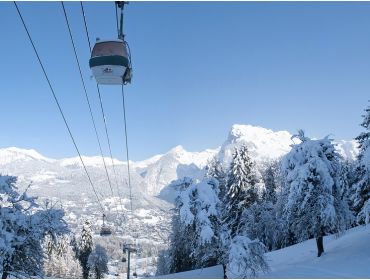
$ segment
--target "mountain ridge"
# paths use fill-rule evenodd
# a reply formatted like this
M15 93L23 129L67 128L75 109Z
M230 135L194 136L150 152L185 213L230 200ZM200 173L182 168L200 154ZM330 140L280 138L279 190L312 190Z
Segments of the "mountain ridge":
M170 230L171 203L176 195L176 189L170 187L172 181L186 177L190 177L195 181L204 178L206 164L216 156L226 167L230 161L234 149L240 145L244 144L248 146L252 158L257 164L262 166L265 161L279 158L290 151L292 142L290 133L286 131L275 132L269 129L247 125L235 124L231 129L225 141L217 149L208 149L198 152L189 152L181 145L175 146L166 153L153 156L145 160L139 161L130 161L133 204L136 213L145 213L141 215L135 214L133 220L137 228L144 229L150 228L146 233L155 232L159 228L168 234ZM10 147L0 149L0 174L18 176L18 188L25 189L30 185L29 190L30 194L55 201L60 201L66 210L68 222L75 227L87 216L98 224L102 221L94 194L78 157L74 157L59 159L52 159L44 156L35 150ZM111 187L108 181L101 156L82 156L97 192L104 206L109 214L108 221L113 221L118 215L119 211L124 218L130 216L130 190L128 186L127 162L114 159L115 167L114 171L110 157L104 157L111 182ZM336 142L338 151L346 158L353 160L357 154L357 145L355 141L348 141L340 140ZM156 242L165 243L161 234L156 234ZM122 205L118 205L122 197ZM84 207L79 206L83 203Z
M293 143L292 134L287 131L275 131L258 126L234 124L231 128L225 141L217 149L208 149L198 152L188 152L182 145L177 145L164 154L158 154L144 160L138 161L130 161L134 179L143 191L150 196L155 196L159 194L161 190L175 180L185 176L191 177L194 179L200 179L204 174L204 168L211 159L216 156L226 167L231 160L234 149L240 145L245 144L249 149L252 158L255 162L260 163L279 158L289 152ZM52 178L58 170L65 169L77 170L82 168L79 157L73 157L58 159L54 159L46 157L34 149L25 149L13 147L0 149L0 166L8 172L18 171L14 174L22 176L22 168L26 169L30 168L34 171L32 175L33 181L41 182L43 179L48 180ZM338 151L345 159L354 160L358 153L356 140L335 140L335 144ZM103 162L101 156L82 156L86 166L94 172L104 176L103 169ZM127 162L113 159L113 161L119 170L119 180L127 180L127 173L126 166ZM109 170L109 173L112 173L112 159L108 157L104 157L105 162Z

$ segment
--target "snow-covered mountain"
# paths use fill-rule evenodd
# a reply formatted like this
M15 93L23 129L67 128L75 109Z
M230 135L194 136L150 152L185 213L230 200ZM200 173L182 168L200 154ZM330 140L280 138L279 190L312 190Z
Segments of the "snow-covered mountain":
M17 162L30 161L36 160L38 161L51 162L54 160L46 158L36 151L32 149L22 149L14 147L8 147L10 148L0 149L0 165L5 165L9 163Z
M292 144L300 142L296 139L292 140L292 134L287 131L279 131L275 132L269 129L256 126L236 124L232 126L227 139L223 144L218 155L220 161L227 165L231 160L234 149L244 143L248 148L252 158L258 163L280 158L289 152ZM344 158L350 160L354 160L358 154L357 143L355 140L346 141L346 140L333 141L339 153Z
M166 219L172 206L162 199L159 193L171 193L170 189L163 190L173 181L186 176L195 179L201 179L204 175L204 168L211 159L216 156L227 166L230 161L235 147L243 143L247 145L254 160L259 164L267 160L276 159L289 152L293 143L291 134L286 131L275 132L265 128L248 125L233 125L225 142L218 149L210 149L200 152L188 152L181 146L177 146L164 154L156 155L144 161L130 162L133 191L134 207L140 215L136 215L138 227L150 225L153 230L166 224ZM62 200L70 212L71 220L77 220L81 213L95 213L94 219L100 220L98 205L88 180L78 157L62 159L50 159L33 150L12 147L0 149L0 174L17 175L20 187L26 187L32 182L30 189L31 193L38 196ZM83 156L84 162L94 183L99 197L106 208L116 211L121 211L129 216L129 189L127 185L127 174L126 163L113 158L114 168L110 158L104 158L112 185L112 189L108 183L102 159L98 156L91 157ZM358 154L356 141L336 141L338 152L345 158L351 160ZM162 217L163 219L149 219L149 217ZM123 199L118 199L118 192Z
M158 195L162 189L172 181L186 176L198 179L204 175L204 168L210 159L217 154L217 150L206 150L202 152L188 152L181 146L177 146L164 155L158 157L157 160L152 162L144 167L138 167L142 164L134 165L137 172L141 174L147 187L147 193L151 195Z
M289 152L293 143L292 134L286 131L275 132L265 128L255 126L235 124L231 129L227 138L220 148L207 150L200 152L188 152L181 146L177 146L166 153L154 156L144 161L130 162L135 189L151 197L156 196L172 181L185 176L198 179L204 175L204 167L215 155L226 165L230 162L234 148L242 144L247 145L253 159L258 163L278 158ZM19 176L21 180L32 181L34 190L39 188L41 183L51 186L69 183L77 178L86 184L81 162L78 157L59 159L52 159L45 157L36 151L11 147L0 150L0 163L1 173L13 174ZM103 194L108 194L110 189L106 179L103 162L100 156L89 157L83 156L84 163L92 174L99 182L99 191ZM113 158L116 171L114 174L111 158L106 157L105 162L108 168L111 180L115 184L124 185L127 179L126 163ZM338 151L345 159L354 160L358 152L355 140L348 141L340 140L335 142Z
M337 150L342 157L347 160L351 161L355 160L359 152L358 147L358 142L355 140L348 140L350 141L342 140L337 140L339 141L334 141Z
M254 126L236 124L232 126L227 139L222 146L219 155L219 160L227 164L231 161L232 155L236 147L240 146L241 144L245 144L248 148L252 158L257 162L261 162L278 158L289 152L293 143L291 139L292 135L286 131L281 131L275 132L265 128Z

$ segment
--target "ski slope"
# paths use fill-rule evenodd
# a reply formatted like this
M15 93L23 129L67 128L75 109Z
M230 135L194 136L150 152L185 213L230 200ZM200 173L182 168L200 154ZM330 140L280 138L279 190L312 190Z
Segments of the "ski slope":
M325 252L319 259L317 256L316 243L315 238L286 248L267 253L266 255L270 268L270 272L266 274L261 274L259 278L370 278L370 225L367 226L360 226L349 230L344 234L338 237L334 236L330 236L324 237L324 246Z
M165 275L153 277L152 279L224 279L224 271L222 265L219 265L215 266L206 268L183 272Z

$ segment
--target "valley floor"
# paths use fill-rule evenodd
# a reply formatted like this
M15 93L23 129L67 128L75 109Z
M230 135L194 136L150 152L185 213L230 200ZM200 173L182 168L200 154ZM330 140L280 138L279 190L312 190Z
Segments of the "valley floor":
M324 237L324 246L325 252L319 259L317 256L316 245L315 238L283 249L270 252L266 254L270 268L270 272L266 274L261 274L259 278L370 278L370 225L366 226L360 226L349 230L339 237L333 236Z

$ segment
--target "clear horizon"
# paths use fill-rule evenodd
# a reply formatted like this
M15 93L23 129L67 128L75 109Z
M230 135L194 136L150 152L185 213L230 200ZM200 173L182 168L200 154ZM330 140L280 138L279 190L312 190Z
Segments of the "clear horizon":
M166 152L179 144L189 151L200 151L217 147L222 144L233 124L248 124L278 131L285 130L292 134L302 127L311 138L320 138L330 134L337 140L351 140L361 132L362 114L369 103L370 79L370 2L286 2L280 3L256 2L131 2L125 11L125 32L132 51L134 72L133 84L126 87L130 160L137 161ZM0 49L4 56L0 73L2 77L2 109L0 147L14 147L34 149L47 157L56 158L76 157L76 153L50 93L12 2L0 2L0 16L4 30ZM43 2L33 3L19 2L19 6L47 70L82 154L95 156L100 154L85 100L60 2ZM105 156L109 156L94 82L88 65L89 53L79 3L65 2L72 30ZM114 158L125 160L123 122L119 87L101 87ZM91 40L114 37L116 33L113 2L84 2Z

